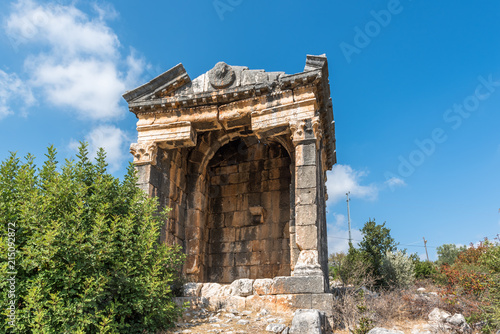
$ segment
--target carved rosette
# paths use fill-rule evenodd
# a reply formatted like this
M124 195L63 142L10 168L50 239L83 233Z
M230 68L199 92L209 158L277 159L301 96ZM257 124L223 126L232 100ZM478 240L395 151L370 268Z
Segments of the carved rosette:
M232 67L227 64L223 62L218 62L213 69L208 72L208 76L210 84L215 88L218 89L226 88L232 85L235 80L236 76L235 72Z
M143 165L147 164L156 165L156 159L158 148L156 143L133 143L130 147L130 152L134 157L134 165Z

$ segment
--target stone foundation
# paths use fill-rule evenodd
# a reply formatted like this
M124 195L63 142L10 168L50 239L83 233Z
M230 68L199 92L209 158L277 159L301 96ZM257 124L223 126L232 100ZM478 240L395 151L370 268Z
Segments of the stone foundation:
M324 293L323 276L297 277L284 276L271 279L241 279L225 285L216 283L188 283L184 285L184 296L176 299L178 303L189 303L191 308L196 308L200 307L211 308L216 310L220 308L235 309L241 312L245 310L259 311L264 308L271 312L290 313L298 309L316 309L324 313L331 322L333 297L332 293Z

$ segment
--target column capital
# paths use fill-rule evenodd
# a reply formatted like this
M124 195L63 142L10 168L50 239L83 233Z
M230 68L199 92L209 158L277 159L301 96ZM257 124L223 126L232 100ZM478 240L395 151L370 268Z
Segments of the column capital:
M147 164L156 165L156 160L158 149L157 143L151 142L153 143L132 143L130 147L130 152L134 157L133 163L136 165L145 165Z
M310 119L298 120L289 122L289 127L291 131L291 140L296 147L296 145L308 142L316 142L317 148L323 136L321 127L321 123L319 117L314 117Z

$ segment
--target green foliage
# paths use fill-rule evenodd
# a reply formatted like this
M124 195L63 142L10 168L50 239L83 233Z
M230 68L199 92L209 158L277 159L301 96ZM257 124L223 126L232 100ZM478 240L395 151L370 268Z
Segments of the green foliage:
M437 264L440 265L445 264L452 265L455 261L459 253L467 249L467 247L466 246L462 246L458 247L454 244L444 244L436 248L438 256Z
M479 259L479 263L487 268L488 268L490 277L490 287L484 299L486 300L484 309L492 326L499 330L500 326L500 242L492 243L487 241L486 243L488 246L486 250Z
M346 254L342 252L338 252L340 253L331 253L328 259L329 272L329 276L334 280L336 280L340 279L340 275L341 269L342 269L346 259Z
M48 148L47 159L40 169L35 166L33 157L28 155L23 163L14 153L0 165L0 224L3 229L0 242L0 267L4 278L10 270L7 261L7 227L15 227L16 315L16 330L20 333L154 333L171 325L181 312L172 300L171 286L177 278L184 258L178 248L158 243L160 225L166 218L167 211L158 213L156 200L149 199L137 188L134 168L131 164L122 182L106 173L105 152L100 150L94 164L89 160L87 146L82 144L76 161L67 161L59 170L54 147ZM2 306L9 304L7 280L0 281ZM5 332L8 328L6 312L3 312L0 331Z
M393 252L388 251L382 261L381 272L383 282L387 285L393 287L401 288L405 288L409 286L414 283L415 279L415 272L414 274L415 267L412 259L403 252L398 250L399 251Z
M387 252L392 252L396 251L398 245L390 235L390 229L385 227L385 222L381 224L376 224L375 220L370 219L364 226L361 231L363 234L363 239L359 244L359 250L362 256L369 265L372 276L376 277L380 275L380 268L382 264L382 260Z
M486 240L476 245L471 244L468 248L461 250L457 255L455 260L451 266L445 263L440 266L440 275L446 286L445 295L445 300L452 304L455 303L458 297L464 297L470 300L477 300L477 305L468 317L487 321L487 325L482 329L493 332L500 329L500 270L498 262L500 253L500 244L491 242Z
M419 279L432 278L437 272L435 265L432 262L428 261L421 261L418 259L417 261L413 260L415 278Z

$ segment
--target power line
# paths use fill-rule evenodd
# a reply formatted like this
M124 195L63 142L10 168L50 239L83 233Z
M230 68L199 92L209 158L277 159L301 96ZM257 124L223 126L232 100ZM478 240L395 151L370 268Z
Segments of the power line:
M426 247L421 245L403 244L399 244L399 246L412 247L422 247L420 248ZM341 239L345 240L349 240L349 238L336 237L330 236L329 238ZM431 246L427 245L428 248L436 248L439 246ZM352 241L361 242L362 240L351 239Z

